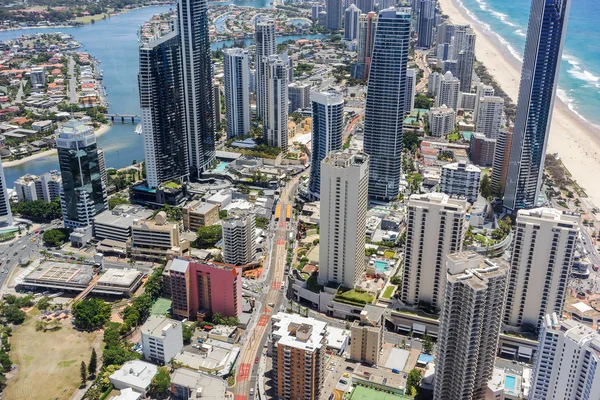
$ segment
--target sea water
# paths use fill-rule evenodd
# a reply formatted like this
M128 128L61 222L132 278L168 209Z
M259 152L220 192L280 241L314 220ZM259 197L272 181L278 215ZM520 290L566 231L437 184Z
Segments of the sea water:
M597 22L597 16L600 11L600 2L596 0L572 0L559 79L558 97L573 111L581 118L595 125L600 126L600 59L600 28ZM477 21L484 30L496 36L498 40L502 43L515 58L522 62L524 50L531 0L456 0L457 4L466 9L469 16Z

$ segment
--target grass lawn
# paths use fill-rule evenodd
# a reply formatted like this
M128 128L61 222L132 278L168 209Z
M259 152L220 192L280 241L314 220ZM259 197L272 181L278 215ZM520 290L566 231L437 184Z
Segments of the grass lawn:
M369 388L363 386L357 385L349 398L352 400L408 400L412 399L412 397L394 394Z
M391 298L392 294L394 291L396 287L394 286L388 286L385 290L382 296L382 298L389 299Z
M350 302L364 304L373 302L373 296L366 292L364 293L360 293L353 289L344 292L340 291L336 296L336 300L337 299L345 300Z
M396 254L395 252L390 250L386 250L384 253L384 258L386 258L390 259L394 258Z
M98 354L98 359L101 360L102 332L86 333L72 329L69 320L63 321L61 330L44 332L35 330L35 322L39 319L28 315L24 324L14 328L10 356L14 363L19 365L19 370L15 377L8 381L4 394L6 399L70 399L80 383L80 361L88 362L93 346Z

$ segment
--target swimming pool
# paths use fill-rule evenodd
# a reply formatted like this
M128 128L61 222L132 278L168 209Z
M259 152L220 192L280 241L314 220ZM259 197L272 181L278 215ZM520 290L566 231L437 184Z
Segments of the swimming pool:
M216 172L224 172L227 166L230 162L220 162L218 166L215 169Z
M379 272L384 272L386 271L388 267L388 263L384 261L378 260L377 259L374 263L375 269Z
M508 375L507 374L505 381L505 389L512 390L516 389L515 388L516 382L516 377Z

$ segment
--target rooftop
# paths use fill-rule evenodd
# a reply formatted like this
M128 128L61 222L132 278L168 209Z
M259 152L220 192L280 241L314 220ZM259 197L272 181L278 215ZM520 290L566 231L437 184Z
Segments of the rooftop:
M202 214L209 212L219 205L216 204L203 202L202 201L198 201L189 204L184 207L185 208L189 210L191 212Z
M327 324L325 322L310 318L301 317L298 315L280 312L273 316L273 335L280 337L278 343L282 345L310 351L320 348L323 344L323 340L325 336Z
M132 387L138 387L147 388L151 383L152 379L158 370L157 366L149 363L137 360L126 362L121 368L113 373L110 377L111 380L116 380L124 383Z
M141 332L146 335L160 338L164 336L163 333L170 330L180 324L182 322L164 317L151 315L146 321L141 328Z
M201 373L184 368L177 368L171 376L171 383L176 386L186 387L196 391L196 393L201 393L203 399L212 400L220 400L225 398L226 382L222 379L214 377L210 375Z
M519 210L517 217L530 217L542 219L552 221L556 221L567 222L572 223L574 228L578 227L580 214L568 212L563 212L553 208L548 208L542 207L538 208L526 210Z
M112 210L107 210L97 215L94 219L94 224L110 225L122 228L129 228L137 221L149 218L152 214L152 212L137 205L123 204L122 205L118 205Z
M26 276L25 281L33 281L53 283L60 283L79 286L86 286L92 280L93 272L93 266L85 264L71 264L62 262L48 261L42 261L39 266Z
M99 278L98 283L100 285L104 285L129 287L138 279L142 272L136 270L130 269L114 269L110 268L112 269L107 269L105 273Z

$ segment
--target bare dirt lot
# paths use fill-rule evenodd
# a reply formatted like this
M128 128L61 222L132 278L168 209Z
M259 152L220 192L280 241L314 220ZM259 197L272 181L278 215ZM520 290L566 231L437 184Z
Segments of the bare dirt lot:
M55 331L36 331L35 327L39 312L34 309L28 315L24 324L13 329L13 335L10 356L13 362L18 365L19 370L15 377L7 381L7 387L5 391L5 399L69 399L80 384L80 365L81 361L88 363L93 345L97 350L99 362L101 362L101 354L102 332L87 333L74 330L69 320L62 321L62 328Z

